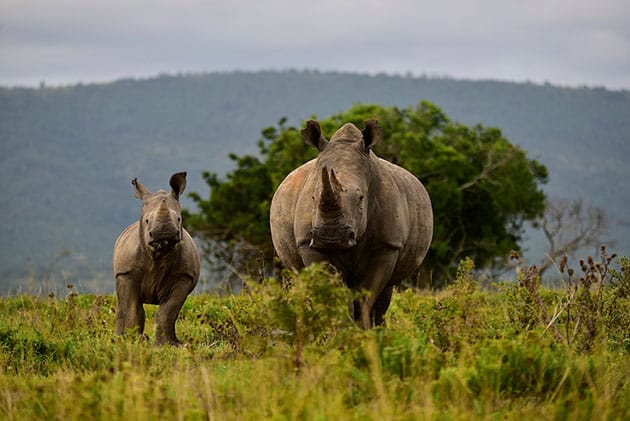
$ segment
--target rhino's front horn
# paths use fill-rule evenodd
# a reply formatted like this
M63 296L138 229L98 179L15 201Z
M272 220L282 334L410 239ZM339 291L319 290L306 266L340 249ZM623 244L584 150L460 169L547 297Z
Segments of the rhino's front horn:
M329 176L328 169L324 166L321 173L322 181L322 190L319 205L319 210L327 214L337 214L341 212L341 206L338 194L333 186L335 184L339 183L334 174L334 171L331 170L331 176ZM331 183L331 177L332 176L333 179Z
M163 218L168 218L169 216L169 210L165 200L163 199L161 202L159 207L157 211L158 218L162 219Z

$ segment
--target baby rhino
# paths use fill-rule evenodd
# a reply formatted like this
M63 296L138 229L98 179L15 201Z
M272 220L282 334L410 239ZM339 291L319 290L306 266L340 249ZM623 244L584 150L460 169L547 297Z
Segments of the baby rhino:
M180 344L175 333L175 323L179 312L188 295L196 286L200 270L200 261L196 247L190 235L182 228L181 209L178 199L186 187L186 172L181 172L172 175L170 180L171 192L162 190L152 193L136 179L132 181L136 197L142 200L142 213L140 219L126 228L120 235L116 241L113 254L113 267L116 283L116 291L118 300L116 333L121 334L131 329L142 336L144 330L145 316L143 304L158 304L159 308L156 315L156 343Z

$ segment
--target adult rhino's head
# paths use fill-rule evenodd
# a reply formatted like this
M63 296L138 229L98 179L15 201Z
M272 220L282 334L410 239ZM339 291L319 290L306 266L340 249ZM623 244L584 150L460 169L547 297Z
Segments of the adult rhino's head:
M181 207L179 203L179 198L186 185L186 172L172 174L170 181L171 192L160 190L153 194L135 178L132 182L136 197L142 200L142 214L139 222L141 241L152 252L163 252L172 250L182 239L182 228Z
M370 185L373 170L371 165L370 148L377 144L382 136L382 131L376 120L365 121L365 129L361 131L353 124L347 123L334 134L329 142L323 137L319 123L311 119L302 133L303 140L319 150L316 167L316 179L313 198L312 239L309 247L317 249L347 249L356 246L365 233L368 222L368 205Z

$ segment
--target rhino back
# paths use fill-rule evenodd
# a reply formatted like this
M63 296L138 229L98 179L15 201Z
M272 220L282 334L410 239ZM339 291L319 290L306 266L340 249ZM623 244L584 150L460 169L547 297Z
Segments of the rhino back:
M377 174L379 189L373 193L377 198L378 202L370 215L370 230L372 238L383 243L396 245L400 246L399 260L391 281L397 281L408 276L418 268L426 255L432 239L433 231L433 216L431 202L427 191L417 178L406 169L379 158Z

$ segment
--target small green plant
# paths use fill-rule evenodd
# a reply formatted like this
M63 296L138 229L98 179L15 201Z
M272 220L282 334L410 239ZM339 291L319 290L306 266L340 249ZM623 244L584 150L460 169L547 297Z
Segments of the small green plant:
M277 281L269 281L262 288L271 286L269 301L271 317L279 330L285 334L296 348L296 367L300 366L304 346L310 343L322 343L334 336L342 329L353 329L354 323L349 311L352 300L356 294L344 285L339 274L329 265L314 264L297 273L293 272L285 272L286 276L283 286L278 285Z
M500 285L500 289L505 293L508 298L508 306L507 311L510 319L516 332L521 332L528 331L540 326L546 329L550 328L556 340L561 342L562 338L557 326L551 322L552 320L548 309L550 297L542 290L540 274L536 265L529 265L517 252L513 251L510 257L518 262L516 269L517 283L509 283Z
M547 291L541 287L539 274L536 266L529 266L516 254L512 257L518 260L517 275L518 284L503 284L502 289L508 299L508 313L512 324L518 333L539 329L551 332L556 342L573 347L580 351L589 353L599 346L606 346L606 342L627 348L630 341L630 315L630 302L627 298L629 268L627 259L619 258L621 270L617 271L612 268L617 254L608 254L604 245L600 247L600 259L597 261L591 257L579 261L581 274L568 265L566 256L559 262L558 269L565 285L564 291Z
M619 270L610 269L610 282L609 287L605 291L605 296L606 304L603 310L603 320L607 334L607 339L609 344L624 350L630 353L630 259L624 256L616 258L619 265Z
M474 279L473 273L474 269L474 262L469 257L461 261L458 267L456 277L453 283L447 287L445 291L436 297L430 316L426 321L426 326L430 342L442 350L456 353L460 351L463 345L473 340L493 334L494 330L490 327L492 323L492 316L483 310L486 298L480 291L479 285Z

